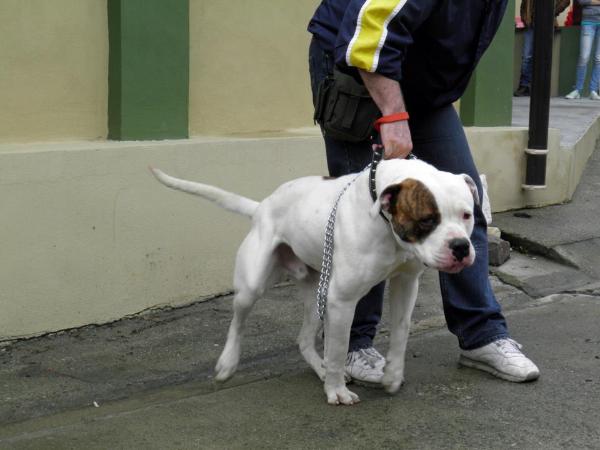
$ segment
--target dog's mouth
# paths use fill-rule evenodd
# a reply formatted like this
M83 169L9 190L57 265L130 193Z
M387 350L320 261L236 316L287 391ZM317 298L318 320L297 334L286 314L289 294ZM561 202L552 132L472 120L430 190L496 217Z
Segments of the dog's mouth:
M454 274L461 272L464 268L468 267L473 264L468 264L461 262L455 261L454 263L441 265L437 264L430 264L423 262L424 265L428 268L447 273Z
M453 274L459 273L464 269L473 265L475 258L474 254L470 255L471 256L466 257L459 261L459 260L452 256L447 256L444 258L436 259L435 264L424 264L427 266L435 269L442 272Z
M467 265L460 263L456 263L449 266L441 267L438 268L438 270L446 273L455 274L461 272L465 267L469 267Z

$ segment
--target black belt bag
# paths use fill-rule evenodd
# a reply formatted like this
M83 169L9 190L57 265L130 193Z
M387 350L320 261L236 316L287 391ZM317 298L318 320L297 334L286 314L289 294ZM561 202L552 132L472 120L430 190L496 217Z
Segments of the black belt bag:
M320 124L326 136L343 141L358 142L367 140L374 133L373 122L380 117L381 113L364 85L358 82L351 76L334 69L333 76L326 77L319 85L315 107L314 120Z

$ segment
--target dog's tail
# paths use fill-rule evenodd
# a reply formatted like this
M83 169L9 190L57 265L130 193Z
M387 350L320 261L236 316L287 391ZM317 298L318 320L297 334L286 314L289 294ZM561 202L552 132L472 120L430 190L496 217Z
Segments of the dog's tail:
M258 202L234 193L229 192L213 186L176 178L169 175L153 167L148 167L157 180L168 187L205 198L230 211L249 217L253 216L260 202Z

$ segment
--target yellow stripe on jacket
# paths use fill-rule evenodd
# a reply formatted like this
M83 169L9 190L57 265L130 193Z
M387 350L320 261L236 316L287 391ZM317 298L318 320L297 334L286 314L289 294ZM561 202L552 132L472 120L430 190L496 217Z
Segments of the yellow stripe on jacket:
M367 0L363 5L360 11L355 32L347 50L346 57L346 62L349 66L353 66L371 72L376 71L379 59L379 55L387 36L387 27L390 21L396 16L407 0Z

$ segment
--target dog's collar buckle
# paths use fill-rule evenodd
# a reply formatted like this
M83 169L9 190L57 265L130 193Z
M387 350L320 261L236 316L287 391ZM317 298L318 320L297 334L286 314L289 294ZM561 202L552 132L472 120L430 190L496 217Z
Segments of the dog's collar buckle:
M373 202L377 202L376 179L376 174L377 168L379 164L383 158L384 153L384 149L382 145L377 145L374 150L372 157L372 161L370 165L369 176L369 188L370 192ZM389 223L389 220L380 209L379 214L384 220ZM410 153L405 159L418 159L414 154Z
M370 165L369 176L369 188L370 192L373 202L377 202L376 179L376 174L377 168L379 164L383 158L384 152L383 146L376 146L374 150L373 149L372 161ZM389 220L383 213L380 209L379 214L384 220L389 223Z

